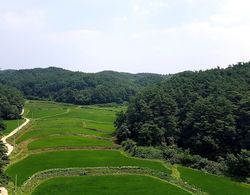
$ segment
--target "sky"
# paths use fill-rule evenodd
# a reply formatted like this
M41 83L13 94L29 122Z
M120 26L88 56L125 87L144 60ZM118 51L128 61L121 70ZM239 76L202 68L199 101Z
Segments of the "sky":
M250 61L250 0L117 0L0 0L0 69L22 69L54 66L76 71L91 72L110 70L135 73L140 72L149 72L165 74L174 73L187 70L203 70L218 67L226 67L230 64L245 61Z

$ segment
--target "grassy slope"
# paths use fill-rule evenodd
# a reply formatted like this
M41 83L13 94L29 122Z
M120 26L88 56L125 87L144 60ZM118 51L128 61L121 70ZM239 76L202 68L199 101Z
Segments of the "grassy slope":
M26 106L27 107L29 111L27 117L32 118L38 119L41 118L47 118L56 116L56 118L68 118L83 119L96 122L111 123L113 123L115 116L115 111L119 111L118 107L114 112L112 109L108 109L97 107L86 107L82 108L77 106L72 105L68 105L50 102L34 101L30 101L30 103L27 103ZM69 108L70 112L67 112Z
M60 114L66 112L68 107L61 105L59 107L59 104L51 102L37 101L30 101L28 104L27 102L25 106L28 112L27 113L27 117L30 118L34 119L46 117L55 115Z
M167 194L172 195L185 195L189 193L175 186L157 179L151 177L143 176L128 175L124 176L95 176L73 177L59 178L51 179L43 183L35 189L35 191L31 194L36 195L53 195L57 194L64 195L81 194L88 195L92 195L96 194L101 195L122 195L126 194L141 195L153 195L157 194L162 195L162 194L167 195Z
M32 142L28 145L28 149L31 150L45 148L65 147L68 146L68 147L75 146L112 146L113 144L111 140L107 140L91 138L87 137L73 136L71 135L67 136L63 136L53 135L51 136L42 138L38 140Z
M17 138L17 143L24 141L31 138L38 138L48 136L52 134L59 134L64 136L71 134L82 134L89 135L106 136L110 137L114 129L113 120L114 122L115 112L108 109L96 107L92 107L80 108L77 106L69 105L65 105L47 102L37 102L32 101L26 105L29 111L27 115L31 117L38 118L33 123L35 124L27 132Z
M71 109L71 112L66 113L57 117L58 118L74 118L83 119L87 121L94 121L94 122L98 121L104 123L113 123L115 117L115 113L112 111L107 110L103 109L85 108L79 108L81 109L76 108L75 109Z
M240 183L231 181L229 178L221 177L209 174L196 170L180 166L178 166L178 169L180 173L181 178L189 183L194 185L204 191L210 194L215 195L249 195L250 193L250 185Z
M6 128L3 132L3 134L7 135L8 134L12 131L18 127L18 120L4 120L4 124L5 123L7 127ZM24 119L20 119L19 121L19 125L21 125L24 121Z
M73 134L73 135L78 134L88 135L92 135L104 137L111 137L111 135L106 133L98 132L87 129L82 128L80 129L58 129L60 128L52 130L50 129L45 129L41 130L35 129L37 130L31 130L22 135L18 138L17 142L18 144L21 142L31 138L40 138L53 135L59 135L63 136Z
M48 169L58 168L79 167L96 167L111 166L115 167L124 166L137 166L151 168L156 170L163 171L170 173L170 170L166 169L162 163L155 161L146 160L127 157L123 155L118 151L110 150L83 150L79 151L64 151L50 152L35 154L30 155L24 159L10 166L6 171L7 175L11 177L12 181L14 181L15 175L18 175L18 185L20 185L31 176L35 173L41 171Z

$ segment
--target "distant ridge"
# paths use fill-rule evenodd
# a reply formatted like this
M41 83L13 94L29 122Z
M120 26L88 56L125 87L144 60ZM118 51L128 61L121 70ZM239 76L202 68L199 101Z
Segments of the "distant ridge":
M111 71L109 70L96 73L87 73L67 70L55 67L50 67L46 68L23 69L19 70L0 70L0 83L17 88L24 94L25 98L32 99L43 99L69 103L82 104L89 104L112 103L112 102L121 103L127 101L145 86L156 84L169 77L157 74L143 73L135 74Z

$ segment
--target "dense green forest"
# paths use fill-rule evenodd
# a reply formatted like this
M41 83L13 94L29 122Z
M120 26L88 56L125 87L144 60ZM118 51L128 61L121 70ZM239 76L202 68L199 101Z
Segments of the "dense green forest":
M118 114L115 124L117 129L116 134L118 141L123 143L126 149L138 156L149 155L150 151L153 156L162 157L176 163L181 163L185 165L206 170L215 173L221 172L245 178L249 178L250 170L250 63L240 63L222 70L220 68L204 71L179 73L153 87L148 87L131 100L127 111ZM140 146L148 146L150 147L144 148Z
M0 118L7 119L15 119L20 118L20 114L24 104L24 101L20 91L17 90L8 86L0 85Z
M120 103L128 100L138 92L142 87L157 83L163 80L163 76L155 74L136 74L122 73L110 71L105 71L97 73L89 73L75 72L53 67L43 69L39 68L27 70L8 70L0 71L0 83L15 87L21 91L27 99L45 99L68 103L81 104L95 104L115 102Z

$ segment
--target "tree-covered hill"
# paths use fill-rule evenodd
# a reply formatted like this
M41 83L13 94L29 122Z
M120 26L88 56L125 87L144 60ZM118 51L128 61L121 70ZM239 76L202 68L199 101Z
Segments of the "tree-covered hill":
M9 86L0 85L0 118L7 119L15 119L20 117L20 114L24 104L24 101L22 96L20 92L14 88L8 87Z
M80 104L90 104L119 102L127 101L139 91L141 87L157 83L163 80L163 76L155 74L136 74L122 73L111 71L105 71L97 73L89 73L75 72L53 67L42 69L41 68L22 70L8 70L0 71L0 83L15 87L21 91L26 98L39 98L53 100L61 102Z
M193 154L197 154L210 160L221 162L226 159L230 171L244 177L249 177L250 167L249 153L250 145L250 63L240 63L236 65L224 69L219 68L205 71L193 72L185 72L177 74L153 87L149 87L137 95L130 103L126 113L120 113L116 121L117 133L117 137L119 141L131 139L141 146L176 146Z

